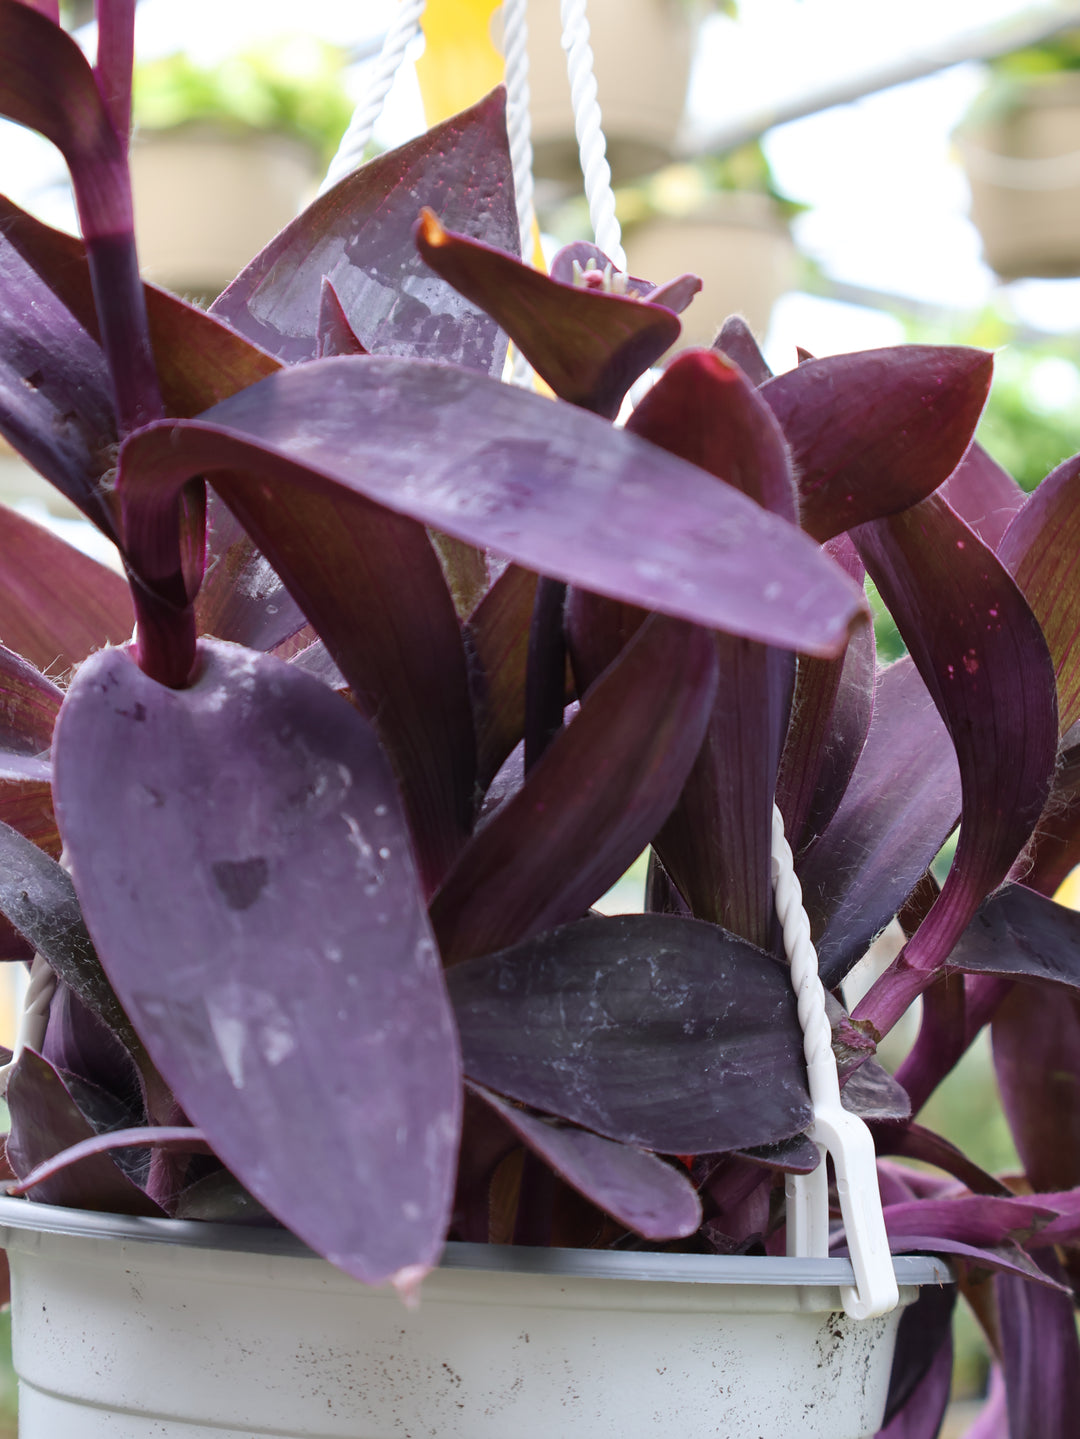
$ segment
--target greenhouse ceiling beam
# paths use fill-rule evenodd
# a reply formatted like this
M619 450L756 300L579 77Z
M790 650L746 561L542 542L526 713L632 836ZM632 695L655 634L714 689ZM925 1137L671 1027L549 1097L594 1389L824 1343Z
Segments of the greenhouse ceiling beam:
M718 124L697 128L679 145L682 158L724 153L759 137L772 128L925 77L964 62L991 59L1037 43L1067 29L1080 26L1080 4L1075 0L1059 0L1055 3L1027 6L1010 18L988 25L968 28L924 48L912 50L875 67L801 91L786 99L731 117Z

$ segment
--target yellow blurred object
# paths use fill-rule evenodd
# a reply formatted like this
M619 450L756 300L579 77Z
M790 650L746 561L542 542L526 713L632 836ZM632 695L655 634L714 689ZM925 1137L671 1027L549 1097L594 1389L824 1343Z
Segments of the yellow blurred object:
M1064 906L1074 910L1080 910L1080 866L1072 870L1059 887L1054 896L1055 900Z
M428 0L422 23L426 47L416 66L428 126L432 126L471 105L504 80L504 62L491 38L492 19L500 0Z

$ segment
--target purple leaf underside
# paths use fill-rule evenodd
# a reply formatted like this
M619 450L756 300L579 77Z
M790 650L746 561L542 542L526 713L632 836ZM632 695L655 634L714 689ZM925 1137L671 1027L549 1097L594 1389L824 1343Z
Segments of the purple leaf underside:
M298 632L305 624L304 614L267 561L220 498L212 492L207 496L206 561L203 582L194 604L198 632L260 650L271 650Z
M473 699L477 743L479 787L485 791L525 733L525 683L530 625L537 585L535 573L510 564L496 580L464 625L465 644L470 663L470 687Z
M992 1023L993 1057L1001 1099L1025 1172L1037 1190L1067 1190L1080 1185L1080 999L1049 988L1017 986L1001 1006Z
M1073 1295L1028 1283L1013 1275L1003 1274L996 1279L997 1300L1001 1323L1002 1355L1010 1439L1073 1439L1080 1410L1080 1352ZM1066 1275L1052 1250L1038 1253L1038 1262L1050 1277L1063 1284Z
M106 972L178 1101L230 1170L285 1224L332 1262L367 1282L409 1282L436 1260L449 1215L460 1114L460 1063L451 1015L394 784L370 726L331 690L278 660L215 641L202 641L197 679L186 691L167 690L145 677L123 650L102 651L82 666L69 693L56 735L56 794L74 881ZM356 1093L379 1094L380 1104L357 1105Z
M475 1091L521 1139L565 1180L592 1202L644 1238L655 1240L682 1238L696 1232L701 1222L701 1201L685 1173L648 1152L627 1146L576 1127L554 1124L504 1101L475 1085Z
M503 250L518 252L519 234L505 126L505 95L500 88L467 110L361 167L315 201L269 244L215 301L210 311L287 364L316 357L323 277L331 281L349 326L366 349L375 353L423 358L499 375L506 354L506 340L494 321L434 275L414 249L411 233L423 204L437 208L449 224Z
M810 1118L800 1032L786 971L763 952L709 924L670 916L643 915L588 919L547 933L514 948L455 966L448 975L468 1077L499 1093L622 1142L665 1153L710 1153L783 1140L804 1130Z
M433 902L431 913L445 961L450 963L514 944L543 930L579 918L618 878L640 853L674 804L699 747L716 688L717 671L711 636L698 629L656 614L587 695L577 716L561 731L526 777L523 786L476 832Z
M961 462L941 487L939 493L989 548L996 551L1014 516L1023 506L1027 498L1023 489L979 444L974 441Z
M208 412L202 421L147 427L123 449L120 486L130 497L153 485L160 495L202 473L212 473L215 487L225 494L221 471L249 470L311 489L332 482L481 548L491 548L530 569L644 607L769 643L814 654L837 654L867 613L863 594L807 537L711 477L584 412L453 368L373 358L325 360L283 371Z

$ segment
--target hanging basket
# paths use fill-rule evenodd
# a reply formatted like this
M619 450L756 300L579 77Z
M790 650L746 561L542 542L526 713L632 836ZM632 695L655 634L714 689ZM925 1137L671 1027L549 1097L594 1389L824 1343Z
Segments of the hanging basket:
M316 1257L285 1231L115 1217L0 1198L0 1230L11 1264L22 1439L249 1439L262 1432L288 1439L370 1439L437 1434L440 1439L661 1439L753 1434L756 1439L865 1439L881 1424L900 1309L857 1323L841 1313L840 1287L853 1277L848 1261L553 1250L450 1243L441 1266L424 1281L419 1305L409 1311L392 1291L367 1289ZM937 1259L897 1259L901 1307L916 1298L916 1285L951 1283L948 1269Z
M295 137L271 131L223 129L211 125L194 124L163 130L143 130L136 139L131 158L137 238L142 269L147 279L181 293L212 298L313 198L320 170L314 151Z
M653 171L670 160L683 113L693 54L697 20L685 0L589 0L588 19L608 158L616 183ZM528 7L528 52L534 170L537 177L581 184L581 178L565 52L561 45L560 0L542 0Z
M776 202L768 195L745 192L726 192L713 195L705 205L687 215L656 215L627 230L625 237L629 272L660 282L684 271L700 276L703 290L680 317L683 327L680 346L710 345L727 315L740 313L760 340L766 335L773 305L795 283L797 255L786 220Z
M985 260L1004 281L1030 276L1055 278L1080 275L1080 73L1063 72L1026 86L1007 109L978 125L967 127L956 137L971 190L971 217L981 235Z

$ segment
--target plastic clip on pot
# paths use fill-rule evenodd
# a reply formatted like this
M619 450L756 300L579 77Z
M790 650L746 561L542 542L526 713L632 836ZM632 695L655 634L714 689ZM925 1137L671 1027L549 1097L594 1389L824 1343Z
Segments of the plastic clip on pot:
M815 949L780 811L773 805L772 864L775 905L781 926L801 1023L814 1120L807 1134L817 1144L822 1160L811 1174L787 1176L787 1253L792 1256L824 1259L829 1253L829 1204L826 1154L832 1156L840 1205L856 1284L840 1288L845 1314L858 1321L886 1314L898 1305L899 1293L883 1218L872 1135L862 1119L842 1107L837 1069Z

